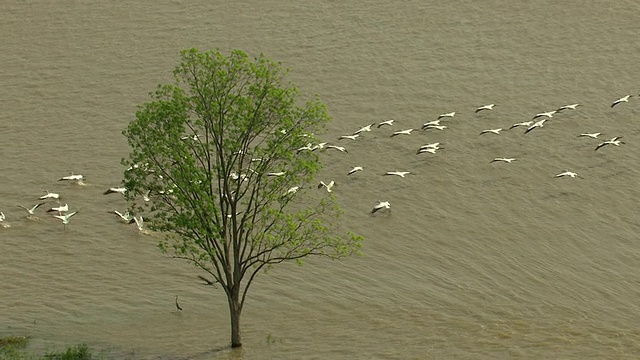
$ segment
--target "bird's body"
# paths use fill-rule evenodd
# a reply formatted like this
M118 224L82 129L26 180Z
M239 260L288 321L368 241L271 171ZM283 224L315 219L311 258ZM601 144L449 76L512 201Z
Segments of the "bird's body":
M566 110L576 110L577 107L581 105L581 104L576 103L574 104L566 105L562 106L556 110L556 112L560 112Z
M295 193L299 190L299 186L294 186L290 188L289 188L285 194L283 195L285 196L290 195Z
M119 193L124 195L126 193L127 189L123 187L110 187L110 188L106 190L103 194L105 195L115 193Z
M435 154L438 149L441 149L438 147L424 147L426 148L422 148L418 149L417 154L428 153Z
M525 132L525 135L536 128L540 128L544 126L544 123L548 120L546 119L542 119L538 121L529 126Z
M502 130L502 128L498 128L494 129L488 129L481 131L482 132L478 135L482 135L488 133L492 133L496 135L499 135Z
M475 111L475 113L477 113L481 111L488 110L492 110L495 105L496 104L487 104L489 105L485 105L478 107Z
M351 140L356 140L360 135L361 134L356 134L354 135L344 135L339 137L338 140L348 139Z
M280 172L270 172L266 174L267 176L272 177L277 177L282 176L286 174L286 172L282 171Z
M414 129L405 129L407 130L402 130L394 132L391 136L392 137L400 135L410 135L411 133Z
M113 213L117 215L123 221L129 224L133 223L134 221L134 217L129 213L131 212L127 211L123 214L118 211L119 210L114 210Z
M325 142L322 142L315 145L311 148L312 151L325 149L325 146L329 143Z
M427 122L422 125L422 129L424 129L431 126L439 126L441 121L439 118L438 120L434 120L430 121Z
M432 129L443 130L447 128L447 126L445 125L432 125L424 127L424 130Z
M572 178L579 177L579 176L577 173L569 171L565 171L556 175L555 177L558 178L567 176Z
M380 210L385 209L390 209L390 203L387 201L380 201L378 204L374 205L374 206L371 212L372 214Z
M589 137L595 139L599 137L597 136L603 135L599 132L595 132L597 133L582 133L577 137Z
M358 171L363 171L363 167L359 166L356 166L354 167L349 171L347 175L349 175L353 174Z
M335 182L333 180L328 183L329 184L322 182L324 181L320 181L319 186L318 184L318 189L325 187L327 191L328 192L332 192L332 188L335 184Z
M50 209L46 211L48 212L57 212L60 214L63 212L67 212L69 209L68 204L64 204L66 205L60 205L57 207L53 207Z
M438 116L438 120L446 117L451 117L451 118L455 116L456 112L451 112L449 113L445 113Z
M553 111L545 112L538 113L531 119L534 120L541 117L545 117L549 118L553 117L553 115L558 111L556 110Z
M612 103L610 107L612 108L617 105L623 102L628 102L630 97L633 95L627 95L623 97L616 100Z
M524 126L528 127L532 125L535 122L531 121L524 121L526 122L521 122L513 124L509 129L509 130L514 128L517 127Z
M595 149L596 151L604 146L608 145L619 146L620 144L624 144L624 142L620 141L621 136L617 136L609 140L607 140L599 144Z
M59 199L59 195L58 193L54 193L50 192L47 190L45 190L46 194L38 198L41 200L50 199L48 198L55 199Z
M393 125L393 124L395 120L391 119L386 121L380 122L377 126L377 128L380 128L382 126L389 126Z
M63 215L54 215L54 217L60 219L65 226L69 223L69 219L75 215L76 215L78 211L74 211L74 212Z
M436 143L432 143L421 146L420 149L427 148L434 148L439 149L440 142L434 142Z
M341 152L345 152L348 153L348 152L345 147L333 145L327 145L326 148L329 149L333 149L337 150Z
M41 202L35 205L30 208L24 207L26 206L18 205L18 206L24 209L28 212L29 215L34 215L34 211L40 206L44 204L44 202Z
M384 174L385 175L394 175L399 176L403 178L411 172L407 171L389 171Z
M354 135L358 134L362 132L369 132L371 131L371 127L376 124L371 124L367 125L356 131L352 134Z
M510 163L517 160L514 158L508 158L501 157L497 158L494 158L491 162L491 163L496 162L501 162Z
M77 183L78 184L83 185L84 176L80 174L73 174L66 176L64 176L58 180L61 181L76 181Z

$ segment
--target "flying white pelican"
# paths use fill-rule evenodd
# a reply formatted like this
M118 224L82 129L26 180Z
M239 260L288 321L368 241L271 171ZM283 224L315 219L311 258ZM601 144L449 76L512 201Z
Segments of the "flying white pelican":
M134 222L134 217L129 213L131 212L127 211L123 214L121 213L117 210L113 210L112 213L116 214L123 222L130 224Z
M358 130L353 133L353 135L358 134L362 132L367 132L371 131L371 127L376 124L373 123L366 126L365 126Z
M327 184L322 181L321 180L318 186L318 189L325 187L327 191L328 192L332 192L332 188L335 184L336 183L332 180Z
M556 112L560 112L566 110L576 110L577 107L581 105L581 104L576 103L574 104L566 105L562 106L556 110Z
M41 202L37 204L30 208L24 207L26 206L18 205L18 206L26 210L29 214L30 215L34 215L34 211L40 206L44 204L44 202Z
M417 154L428 153L435 154L437 150L441 149L438 147L422 147L418 149Z
M432 125L424 127L424 130L432 129L443 130L447 128L447 126L445 125Z
M533 123L533 121L524 121L526 122L521 122L513 124L509 129L509 130L515 128L515 127L524 126L528 127L532 125Z
M4 227L5 228L11 227L11 225L10 224L5 222L6 218L5 214L2 212L0 212L0 226Z
M105 195L115 193L125 194L127 190L126 188L122 187L112 187L108 189L103 193Z
M290 188L289 188L283 196L285 196L296 193L299 189L299 186L294 186Z
M438 116L438 120L446 117L454 117L456 113L457 112L452 112L448 113L445 113Z
M382 126L386 126L384 125L391 126L393 124L394 120L392 119L390 120L384 121L379 123L377 126L377 128L380 128Z
M494 106L497 106L494 104L487 104L489 105L485 105L478 107L475 111L475 113L477 113L484 110L492 110Z
M387 201L380 201L378 204L374 205L374 206L371 212L372 214L382 209L390 209L390 203Z
M549 118L553 117L553 116L557 111L558 110L553 110L553 111L537 113L532 119L533 120L534 120L540 117L545 117Z
M359 166L356 166L354 167L349 171L347 175L350 175L358 171L363 171L363 167Z
M595 132L597 133L582 133L577 137L588 137L596 139L598 136L603 135L599 132Z
M439 118L438 120L434 120L430 121L427 122L422 125L422 129L424 129L431 126L439 126L441 121Z
M345 152L348 153L348 152L345 148L345 147L338 146L332 145L327 145L326 148L329 149L333 149L337 150L341 152Z
M478 135L482 135L488 133L492 133L498 135L500 134L500 131L502 131L502 128L497 128L495 129L488 129L481 131L482 132Z
M346 139L355 140L360 136L360 134L357 134L353 135L344 135L339 137L338 140Z
M308 144L299 148L295 150L297 154L298 153L302 151L307 150L311 151L315 150L312 143L308 143Z
M143 201L148 202L150 201L150 196L151 190L147 190L145 194L143 194Z
M282 176L286 174L286 172L282 171L280 172L270 172L265 175L272 177L277 177Z
M399 135L410 135L411 133L414 129L405 129L407 130L402 130L394 132L390 137L393 137Z
M58 193L54 193L50 192L47 190L45 190L46 194L38 198L41 200L44 200L50 198L55 199L59 199L59 195Z
M545 122L547 121L546 117L545 119L542 119L534 123L530 126L529 126L525 132L525 134L526 134L534 129L539 127L543 127Z
M616 100L612 103L610 107L612 108L617 105L623 102L628 102L629 98L633 95L627 95L623 97Z
M514 158L510 158L498 157L500 158L495 158L489 163L498 162L503 162L510 163L517 160Z
M143 226L144 224L144 220L142 216L136 217L134 215L133 219L137 226L139 231L145 233L145 230Z
M69 210L68 205L69 204L64 204L66 205L60 205L57 207L53 207L50 209L46 211L48 212L58 212L60 215L62 212L66 212Z
M622 136L618 136L608 140L607 140L599 144L595 149L596 151L602 147L607 145L611 145L618 146L621 144L623 144L625 143L619 140L620 138L621 140Z
M73 174L66 176L64 176L58 180L61 181L75 181L80 185L84 185L83 180L84 180L84 176L80 174Z
M408 174L410 174L410 172L408 171L389 171L384 174L385 175L394 175L399 176L403 178Z
M321 142L314 146L313 146L311 150L314 151L319 149L321 150L325 148L325 146L329 143L325 142Z
M65 226L69 223L69 219L76 214L77 214L78 211L74 211L74 212L63 215L54 215L54 217L60 219Z
M560 173L554 176L557 178L568 176L572 178L579 177L580 177L577 173L569 171L565 171L561 173Z

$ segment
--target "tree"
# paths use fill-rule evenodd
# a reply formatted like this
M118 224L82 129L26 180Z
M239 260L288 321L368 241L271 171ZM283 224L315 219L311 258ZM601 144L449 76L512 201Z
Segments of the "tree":
M257 274L275 264L316 255L339 258L359 252L363 238L342 230L337 220L340 210L332 193L322 190L307 191L321 165L317 152L310 150L317 140L314 134L322 129L330 119L325 106L316 98L299 105L297 87L283 81L288 70L263 55L251 60L246 53L235 49L227 57L218 50L206 52L190 49L181 52L181 63L174 69L175 85L160 85L150 96L152 100L139 107L135 118L123 132L131 149L130 156L122 161L127 168L124 175L126 198L134 214L143 215L150 229L162 233L160 249L178 259L185 259L212 276L227 295L230 314L232 348L241 346L240 318L249 287ZM150 194L141 202L141 194Z

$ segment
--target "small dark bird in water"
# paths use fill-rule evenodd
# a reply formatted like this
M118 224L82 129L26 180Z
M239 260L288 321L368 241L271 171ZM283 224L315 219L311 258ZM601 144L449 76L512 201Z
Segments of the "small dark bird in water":
M175 302L176 308L178 311L182 311L183 309L178 302L178 297L176 294L175 298Z

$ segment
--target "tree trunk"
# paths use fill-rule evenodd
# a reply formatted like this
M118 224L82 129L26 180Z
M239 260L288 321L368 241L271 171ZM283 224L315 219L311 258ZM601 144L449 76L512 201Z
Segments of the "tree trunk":
M240 319L242 310L239 299L239 291L233 291L230 297L228 297L230 313L231 327L231 348L241 347L242 343L241 342Z

